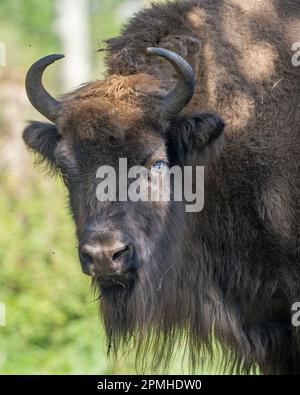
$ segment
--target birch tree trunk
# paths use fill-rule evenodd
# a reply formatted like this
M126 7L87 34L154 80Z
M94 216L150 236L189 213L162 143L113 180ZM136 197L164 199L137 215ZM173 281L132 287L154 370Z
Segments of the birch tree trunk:
M89 80L91 68L90 63L90 57L91 53L90 48L89 15L89 0L56 0L56 4L58 17L57 16L56 26L62 45L64 53L67 57L61 62L62 70L63 91L66 91L79 85L80 84Z

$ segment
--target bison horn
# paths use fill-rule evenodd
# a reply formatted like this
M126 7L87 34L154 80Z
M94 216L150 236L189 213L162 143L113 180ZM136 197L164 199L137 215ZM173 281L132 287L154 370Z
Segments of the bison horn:
M147 49L147 53L165 58L167 60L172 64L177 73L178 77L178 81L176 86L165 96L164 101L164 110L168 117L178 113L189 103L193 96L195 87L195 78L193 70L189 63L185 59L179 55L171 51L161 48L149 47Z
M47 66L60 59L65 55L55 54L46 56L37 61L32 65L27 73L25 82L26 92L29 100L34 107L43 115L49 120L55 123L55 122L60 114L62 106L60 102L55 99L47 92L42 83L42 79L43 73Z

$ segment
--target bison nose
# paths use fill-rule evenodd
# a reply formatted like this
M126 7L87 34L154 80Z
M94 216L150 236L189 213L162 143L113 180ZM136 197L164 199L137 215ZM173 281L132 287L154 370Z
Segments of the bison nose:
M90 275L94 275L95 271L100 271L104 274L121 274L132 269L132 252L133 250L131 245L120 241L112 234L108 237L108 234L97 234L99 235L92 234L80 247L79 254L83 272Z

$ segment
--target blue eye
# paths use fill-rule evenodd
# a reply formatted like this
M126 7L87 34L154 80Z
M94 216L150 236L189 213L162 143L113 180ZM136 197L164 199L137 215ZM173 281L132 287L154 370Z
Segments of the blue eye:
M152 168L154 168L160 171L163 171L167 169L168 167L168 163L165 161L161 161L163 160L155 162L152 166Z

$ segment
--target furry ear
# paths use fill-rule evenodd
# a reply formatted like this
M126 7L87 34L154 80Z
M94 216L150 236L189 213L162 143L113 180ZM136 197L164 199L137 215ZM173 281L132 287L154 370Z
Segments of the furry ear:
M61 135L59 133L57 128L54 124L38 122L39 121L30 122L23 132L23 139L26 145L32 150L40 154L42 158L48 161L50 165L55 166L55 158L54 151L58 143L61 139Z
M214 146L213 142L219 139L225 127L224 121L217 115L213 113L203 113L198 116L192 117L180 116L173 119L170 126L167 134L169 155L174 162L184 164L186 161L187 157L193 156L202 153L206 151L205 156L207 156L207 151Z

